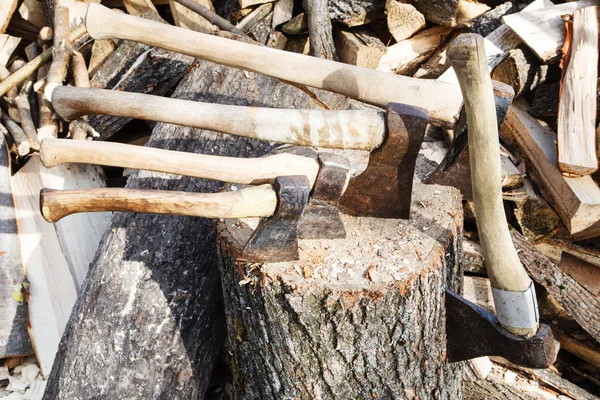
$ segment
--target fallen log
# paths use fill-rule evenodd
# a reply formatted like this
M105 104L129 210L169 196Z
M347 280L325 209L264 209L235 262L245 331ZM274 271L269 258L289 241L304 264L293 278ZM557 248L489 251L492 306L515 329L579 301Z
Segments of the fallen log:
M120 214L115 216L92 265L89 275L65 332L46 391L47 399L70 399L93 394L118 398L202 398L208 384L214 361L224 337L223 307L213 222L207 219L147 214ZM205 62L195 63L172 96L200 101L231 103L254 106L316 108L312 99L296 88L271 78ZM245 157L265 154L272 147L265 142L174 125L157 124L148 145L175 150ZM220 182L138 171L129 178L127 187L200 192L214 192L221 186ZM347 102L343 97L319 91L319 96L334 109L347 109ZM87 374L80 374L82 361L86 364ZM115 380L107 380L105 376L114 376Z
M295 262L254 264L235 261L252 230L246 225L230 219L217 222L221 271L234 378L235 397L247 399L310 398L427 398L434 396L461 399L461 364L448 364L445 360L445 328L443 305L444 288L458 289L461 285L459 267L462 224L460 195L452 188L429 185L416 185L413 189L413 210L410 221L342 216L348 236L342 240L299 240L300 260Z

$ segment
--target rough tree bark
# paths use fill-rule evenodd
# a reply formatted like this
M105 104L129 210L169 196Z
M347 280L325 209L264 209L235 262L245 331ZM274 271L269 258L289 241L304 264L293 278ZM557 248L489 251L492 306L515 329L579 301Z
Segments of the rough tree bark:
M135 399L178 399L201 398L206 389L214 361L224 335L223 309L213 221L200 218L123 213L115 216L88 275L63 337L46 391L45 399L64 399L85 398L90 396ZM316 108L315 103L300 90L270 78L206 62L194 65L172 97L206 102L256 106L303 108ZM272 147L266 142L167 124L157 124L148 145L175 150L243 157L266 154ZM128 180L128 187L201 192L214 192L221 186L220 182L139 171ZM346 108L346 98L319 91L322 99L334 108Z
M310 41L310 45L311 55L320 58L338 61L336 50L333 39L332 26L329 16L327 0L304 0L303 5L308 15L308 26Z
M299 240L300 260L295 262L255 264L235 261L251 231L248 226L233 220L218 221L217 225L222 279L236 399L348 399L353 398L408 399L421 398L457 399L462 397L462 363L448 364L445 359L445 311L443 305L444 288L459 289L462 283L460 266L462 234L461 200L458 191L449 187L419 184L414 187L412 220L408 221L343 216L348 238L339 240Z

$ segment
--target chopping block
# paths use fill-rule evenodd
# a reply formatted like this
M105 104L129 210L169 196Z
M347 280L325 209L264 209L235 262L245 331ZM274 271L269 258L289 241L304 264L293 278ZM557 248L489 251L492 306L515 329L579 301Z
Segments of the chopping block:
M299 261L268 263L242 263L237 259L253 230L255 221L227 219L216 221L216 225L228 334L232 356L236 397L248 399L283 398L432 398L434 392L441 398L461 398L461 363L449 364L446 358L445 288L459 291L462 280L460 267L462 231L462 210L460 193L454 188L431 185L414 184L410 220L369 218L341 215L348 236L344 239L298 240Z

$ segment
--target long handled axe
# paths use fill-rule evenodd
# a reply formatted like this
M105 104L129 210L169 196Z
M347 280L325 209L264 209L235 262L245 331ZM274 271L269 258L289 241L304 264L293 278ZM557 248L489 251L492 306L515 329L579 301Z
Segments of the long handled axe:
M186 153L113 143L64 140L56 139L43 139L40 153L42 161L47 168L62 163L90 163L156 171L244 184L271 183L277 176L292 175L307 175L312 189L316 182L326 186L327 179L316 179L323 167L316 159L290 154L281 154L255 159L245 159ZM352 179L345 190L336 189L340 208L352 215L386 218L408 218L410 213L412 185L416 160L428 120L426 112L418 108L399 104L389 104L385 116L385 128L381 145L370 153L369 163L365 171ZM317 110L314 115L329 112Z
M427 110L431 123L448 127L453 127L457 120L462 106L462 96L458 86L442 82L412 78L368 69L341 63L250 44L196 32L116 12L98 4L90 3L86 17L86 27L90 36L96 39L118 38L130 40L190 55L202 59L229 66L255 72L287 81L327 90L383 107L393 102L416 106Z
M488 69L482 36L473 34L462 34L448 47L448 56L454 67L464 98L467 118L471 176L478 231L492 288L497 318L449 292L446 297L448 348L450 361L457 361L484 355L499 355L517 363L535 368L542 368L551 364L555 356L552 334L547 326L539 326L537 303L533 283L522 266L511 239L502 202L500 153L496 114L492 84Z

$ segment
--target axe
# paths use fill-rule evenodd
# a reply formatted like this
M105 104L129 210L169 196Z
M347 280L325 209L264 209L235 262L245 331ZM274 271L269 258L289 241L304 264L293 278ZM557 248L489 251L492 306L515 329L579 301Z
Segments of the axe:
M116 12L96 3L90 3L86 15L86 27L91 37L95 39L116 38L130 40L189 55L220 64L255 72L287 81L327 90L372 104L384 107L393 102L416 106L427 110L431 123L450 128L454 127L462 107L462 98L460 89L457 85L429 80L401 76L341 63L250 44L192 31Z
M195 154L114 143L48 139L42 141L40 153L43 164L49 168L61 163L88 163L148 170L212 179L241 184L271 183L277 176L292 175L306 175L311 186L331 186L332 178L320 178L323 164L312 158L291 154L280 154L254 159L245 159ZM416 160L423 138L428 118L424 110L410 106L392 103L387 107L381 145L371 152L368 165L364 172L350 180L347 186L333 190L341 209L352 215L385 218L409 218L410 211L412 184ZM313 116L341 112L337 111L314 111ZM295 111L299 110L262 109L262 112ZM344 115L358 111L343 111ZM374 113L373 118L380 118L379 113ZM316 120L323 121L325 117L320 116ZM243 111L247 116L250 111Z
M466 301L450 291L446 291L448 351L451 362L487 355L500 355L518 364L534 368L545 368L554 362L556 353L551 331L547 325L539 325L537 302L533 283L519 260L510 236L502 200L500 155L496 113L491 80L486 60L483 38L475 34L461 34L453 41L446 52L454 68L464 97L469 134L470 168L478 231L491 284L497 317Z

